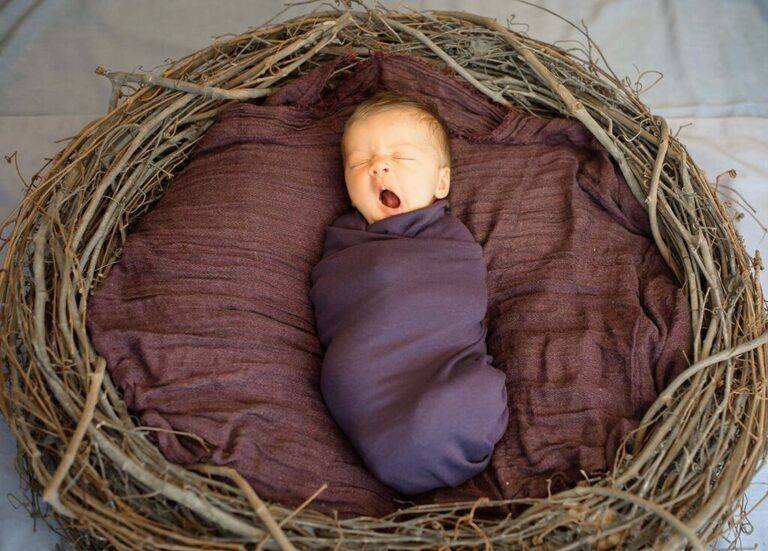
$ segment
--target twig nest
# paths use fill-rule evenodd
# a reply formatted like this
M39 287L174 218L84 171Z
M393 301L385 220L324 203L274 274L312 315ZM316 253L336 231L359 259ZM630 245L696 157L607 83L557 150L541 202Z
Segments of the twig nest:
M739 235L698 167L667 129L609 69L517 33L481 16L453 12L409 13L342 11L311 15L221 40L171 65L160 75L100 72L114 83L109 113L91 123L58 154L45 178L26 195L15 214L1 279L4 359L2 409L23 449L22 465L34 493L42 492L76 548L246 548L245 542L269 541L269 547L421 548L507 546L550 548L677 547L687 544L699 549L728 529L764 451L766 318L758 274L762 261L746 254ZM647 207L657 246L688 292L693 322L692 364L652 405L634 437L633 455L621 455L608 475L534 503L520 517L485 522L475 513L496 503L488 501L405 509L384 519L360 518L340 522L301 506L296 511L263 502L232 471L202 467L189 470L167 462L136 425L107 375L85 332L85 313L90 292L110 270L132 225L154 204L216 116L233 101L255 101L323 63L353 51L363 59L378 50L410 53L443 65L493 100L544 117L573 117L582 122L611 154L635 196ZM145 156L161 142L163 154L148 164Z

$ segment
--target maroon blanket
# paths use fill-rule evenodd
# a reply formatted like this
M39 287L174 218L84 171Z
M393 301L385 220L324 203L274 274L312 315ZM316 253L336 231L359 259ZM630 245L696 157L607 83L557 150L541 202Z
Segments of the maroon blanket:
M193 159L176 177L153 210L144 215L125 243L121 258L91 298L86 319L94 346L107 360L111 375L144 426L162 429L151 433L165 456L179 463L205 461L237 467L263 498L295 507L326 482L330 485L311 505L319 510L378 516L398 509L397 494L372 476L323 403L319 379L322 355L309 295L311 270L321 258L325 229L350 208L344 185L339 145L343 124L357 103L381 87L433 100L450 128L453 157L450 208L482 247L488 275L487 347L495 365L506 374L510 422L486 469L455 489L437 489L411 498L422 503L505 497L541 496L582 480L581 470L588 474L611 470L618 445L673 376L684 368L690 328L686 298L652 241L646 211L633 197L605 151L579 122L564 119L546 120L501 107L445 71L408 56L377 57L355 66L345 78L332 76L352 61L348 58L320 67L270 96L265 105L238 104L226 111L207 133Z
M508 414L505 374L492 366L486 351L484 320L487 306L486 271L481 249L465 226L447 211L448 202L441 199L430 206L368 224L358 211L344 215L328 229L322 259L313 270L310 296L314 306L319 338L325 350L321 373L321 391L329 411L356 448L366 465L382 482L408 495L446 486L457 486L487 468L495 445L506 429Z

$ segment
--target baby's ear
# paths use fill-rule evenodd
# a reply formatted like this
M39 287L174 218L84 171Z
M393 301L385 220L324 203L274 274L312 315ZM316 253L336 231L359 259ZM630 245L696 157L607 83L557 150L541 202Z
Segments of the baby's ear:
M442 199L448 196L450 188L450 167L446 166L440 169L439 174L439 180L435 195L438 199Z

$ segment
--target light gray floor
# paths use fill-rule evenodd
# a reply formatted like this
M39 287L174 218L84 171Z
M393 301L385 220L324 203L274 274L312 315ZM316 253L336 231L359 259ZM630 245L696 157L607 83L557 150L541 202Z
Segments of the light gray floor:
M734 182L723 180L757 211L757 222L747 207L736 208L747 214L738 224L750 254L757 250L768 260L764 226L768 223L768 4L762 0L723 2L716 0L555 0L538 2L580 26L583 21L617 75L651 86L660 71L665 77L640 96L653 112L666 118L710 180L733 167L739 175ZM10 164L0 159L0 218L5 218L24 194L17 168L26 182L63 144L54 142L75 135L85 124L105 112L110 92L109 82L93 73L98 65L114 70L150 70L205 47L214 36L244 32L248 26L259 26L284 8L282 2L262 0L230 0L224 3L201 0L102 0L0 0L0 154L7 156L17 153ZM19 478L14 469L15 443L7 426L0 422L0 551L53 549L57 538L41 521L34 522L18 504ZM528 31L531 36L566 47L576 47L577 29L546 12L516 1L422 0L382 2L389 8L458 10L479 13ZM768 540L768 506L762 504L749 516L756 531L741 541L745 548L764 548ZM768 475L763 468L747 494L748 510L766 491ZM289 9L279 20L313 10L317 5L301 5ZM724 189L722 199L736 196ZM765 287L768 283L765 271L760 279Z

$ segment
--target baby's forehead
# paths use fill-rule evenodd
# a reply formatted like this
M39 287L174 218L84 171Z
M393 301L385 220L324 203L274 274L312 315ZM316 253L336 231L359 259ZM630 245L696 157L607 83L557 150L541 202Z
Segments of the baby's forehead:
M432 135L430 124L432 117L431 115L411 106L396 106L363 115L347 124L342 135L341 145L343 150L351 128L356 124L360 122L365 122L378 117L383 118L390 118L399 117L405 115L413 119L413 123L423 127L426 131L429 138L434 141L436 137Z
M422 124L426 124L431 117L429 114L411 106L392 106L387 108L368 113L361 116L354 122L369 120L375 118L383 118L390 119L399 118L404 116L411 119L415 122Z

